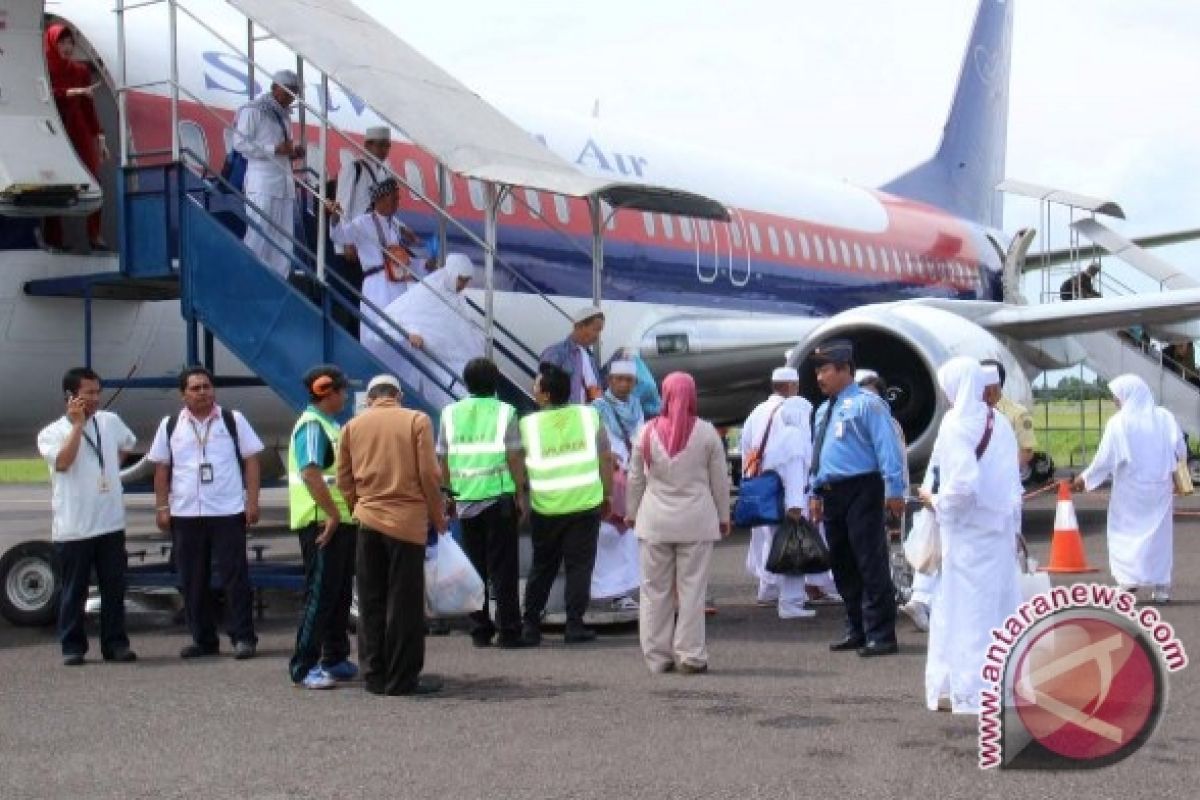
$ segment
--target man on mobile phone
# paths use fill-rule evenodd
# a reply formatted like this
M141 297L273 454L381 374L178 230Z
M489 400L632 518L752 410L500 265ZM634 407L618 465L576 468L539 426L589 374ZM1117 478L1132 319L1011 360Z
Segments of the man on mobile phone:
M83 614L91 575L95 570L101 598L101 653L105 661L130 662L137 660L126 633L124 603L126 582L125 517L120 471L121 458L137 444L135 436L117 415L99 409L101 377L87 366L68 369L62 380L65 402L65 414L38 433L38 447L50 470L52 486L52 537L59 560L63 584L58 623L63 662L67 666L83 665L88 646Z

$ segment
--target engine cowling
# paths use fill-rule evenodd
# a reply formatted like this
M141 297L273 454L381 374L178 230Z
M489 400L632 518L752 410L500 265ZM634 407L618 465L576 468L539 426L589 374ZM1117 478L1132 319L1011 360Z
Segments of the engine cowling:
M853 342L857 368L874 370L888 383L890 405L906 436L910 469L916 474L923 469L929 458L941 419L948 405L937 385L937 370L950 359L959 356L999 360L1007 370L1005 393L1018 402L1028 403L1031 393L1027 377L1007 348L992 334L972 322L949 311L912 301L864 306L836 315L803 338L789 355L789 363L800 371L802 393L817 407L822 400L810 355L817 345L832 338L846 338Z

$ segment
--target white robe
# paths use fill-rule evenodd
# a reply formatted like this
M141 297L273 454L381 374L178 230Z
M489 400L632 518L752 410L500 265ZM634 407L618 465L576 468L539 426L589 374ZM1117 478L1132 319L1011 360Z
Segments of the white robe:
M627 596L640 586L641 578L638 543L635 529L629 528L622 534L615 525L608 522L601 522L591 585L591 595L593 599L617 598ZM606 430L613 459L621 468L627 470L630 454L624 443L624 437L621 430L614 430L606 425ZM630 441L635 441L641 429L639 426L635 431L629 431ZM602 413L601 420L606 422L607 416Z
M294 233L294 204L295 190L290 159L273 151L288 137L283 126L291 124L287 111L278 107L274 113L261 107L268 101L261 97L238 111L235 130L228 135L227 147L231 145L247 159L244 192L249 203L246 209L249 222L244 239L246 246L273 271L285 278L290 274L292 243L288 236Z
M1122 409L1108 421L1095 457L1082 476L1087 490L1092 490L1111 477L1112 483L1107 526L1110 572L1119 585L1141 587L1170 586L1173 563L1173 484L1171 474L1175 463L1185 455L1182 436L1174 417L1166 409L1154 407L1151 392L1130 387L1128 399L1122 401ZM1119 378L1111 383L1115 395L1122 386Z
M371 211L353 218L343 217L330 229L333 243L344 246L349 244L354 246L365 274L382 267L384 263L384 250L382 245L391 246L402 244L402 233L406 226L397 214L386 217ZM384 310L417 283L408 281L393 281L388 278L386 270L380 270L364 278L362 292L364 298L380 310ZM361 342L377 355L387 351L395 361L395 355L368 323L373 322L392 338L399 338L399 334L390 326L383 322L367 303L362 303L360 309L363 319L360 335ZM417 281L425 277L425 271L415 258L408 269Z
M1002 414L994 414L991 441L980 459L975 455L988 410L981 400L983 385L982 371L977 362L962 357L950 360L939 372L939 380L955 405L945 417L934 448L942 481L933 505L940 525L942 560L938 591L933 599L925 676L926 707L936 711L940 698L949 697L954 713L977 714L985 683L980 674L992 628L997 628L1022 603L1013 520L1019 518L1021 493L1015 434Z

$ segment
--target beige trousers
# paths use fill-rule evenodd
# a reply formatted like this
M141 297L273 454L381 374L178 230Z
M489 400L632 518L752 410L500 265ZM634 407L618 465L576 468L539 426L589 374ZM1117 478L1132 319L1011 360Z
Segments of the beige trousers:
M676 662L699 666L707 664L708 657L705 640L705 603L713 542L681 543L655 543L639 540L641 575L639 619L640 641L647 664L652 671L660 673Z

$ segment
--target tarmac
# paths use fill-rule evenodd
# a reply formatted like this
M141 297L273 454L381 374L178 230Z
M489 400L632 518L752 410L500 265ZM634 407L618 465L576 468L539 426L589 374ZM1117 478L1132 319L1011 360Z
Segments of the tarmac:
M593 644L568 646L552 631L538 650L476 649L462 632L427 639L426 669L445 678L445 692L428 698L376 698L352 683L327 692L298 691L287 680L286 663L295 633L297 597L272 593L259 626L259 657L239 663L227 655L185 663L176 656L187 635L165 612L131 617L131 638L141 660L129 666L100 663L95 639L85 667L63 668L52 629L0 628L0 798L328 798L344 796L489 798L881 798L1050 797L1129 798L1194 796L1200 740L1200 682L1195 665L1171 676L1165 716L1146 746L1126 760L1106 769L1039 772L979 770L976 718L926 711L922 701L926 637L901 618L899 656L868 660L827 650L841 628L841 609L821 606L817 619L785 621L754 603L754 583L743 570L747 534L740 531L716 548L710 585L719 612L707 622L711 672L703 675L650 675L641 659L635 626L608 627ZM1200 516L1177 516L1174 597L1163 613L1185 646L1200 653ZM47 493L42 487L0 487L0 549L47 530ZM1105 581L1104 495L1076 499L1087 554L1102 571L1078 579ZM1055 500L1051 493L1029 502L1024 524L1033 555L1045 564ZM130 530L134 538L150 533L147 498L133 497ZM1178 508L1200 515L1200 497L1182 500ZM267 519L283 519L277 499L268 498ZM1055 584L1073 583L1073 576L1055 576Z

